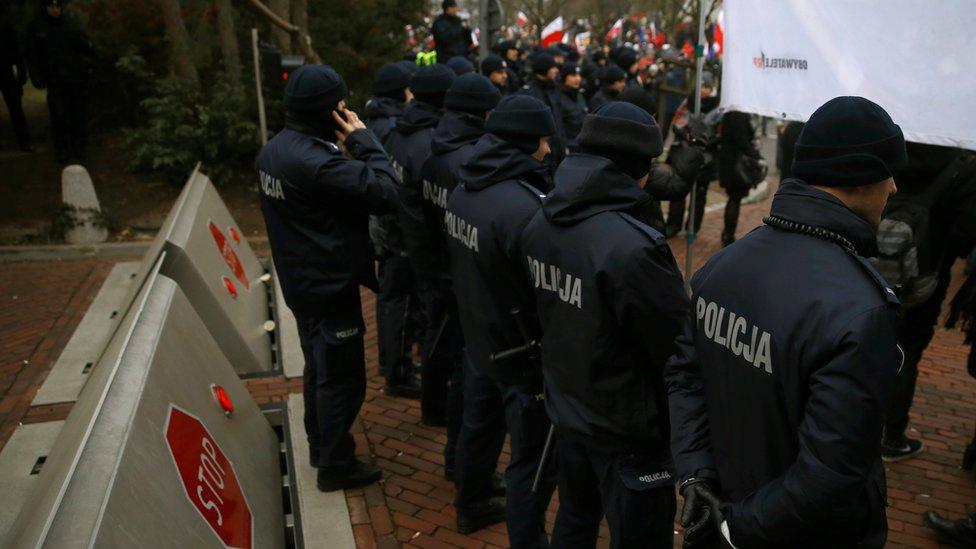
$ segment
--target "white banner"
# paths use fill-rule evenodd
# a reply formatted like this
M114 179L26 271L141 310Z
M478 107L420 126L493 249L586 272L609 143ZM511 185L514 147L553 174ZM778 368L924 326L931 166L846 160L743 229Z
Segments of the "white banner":
M724 0L724 52L722 74L722 108L803 121L819 106L835 96L856 95L868 98L887 110L909 141L976 149L976 0Z

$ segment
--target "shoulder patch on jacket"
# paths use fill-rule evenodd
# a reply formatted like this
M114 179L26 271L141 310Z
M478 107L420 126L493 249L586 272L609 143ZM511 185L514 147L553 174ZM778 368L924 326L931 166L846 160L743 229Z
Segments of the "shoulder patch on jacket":
M333 143L317 137L312 137L313 140L325 146L331 153L336 154L340 153L339 147Z
M526 182L520 179L521 180L517 180L518 184L524 188L529 192L541 202L545 198L545 194L540 192L538 189Z
M617 214L631 225L646 235L652 242L656 246L666 244L666 239L663 234L653 228L630 215L622 212L617 212Z
M854 258L868 276L879 288L887 304L900 307L901 303L894 291L883 277L871 263L866 259L860 256L854 256Z

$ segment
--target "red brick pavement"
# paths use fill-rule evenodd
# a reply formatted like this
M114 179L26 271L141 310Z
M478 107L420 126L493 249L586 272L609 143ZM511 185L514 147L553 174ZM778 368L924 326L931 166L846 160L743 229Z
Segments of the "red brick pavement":
M366 401L354 430L359 455L384 469L384 481L374 486L345 492L357 547L507 547L506 527L500 524L466 537L454 530L453 486L443 478L444 429L421 426L418 401L389 398L381 393L382 379L378 374L373 295L364 291L364 312L367 324L366 350L368 382ZM962 345L962 334L940 329L923 358L911 423L929 449L921 456L887 467L889 482L889 547L939 547L921 520L921 512L932 508L957 518L968 504L976 503L976 483L973 475L958 468L960 454L970 438L976 421L976 382L966 375L964 365L968 348ZM18 421L39 421L66 416L71 406L29 407L29 402L109 270L110 262L88 260L71 262L0 265L0 300L8 306L0 311L0 446L6 441ZM248 380L249 389L260 404L283 401L287 394L301 391L301 380L286 381L281 376ZM705 215L704 228L695 247L695 270L720 247L721 211ZM770 206L768 200L743 207L739 235L758 225ZM684 266L685 243L682 236L670 241L678 264ZM559 502L555 498L549 510L550 526ZM607 531L602 528L600 546L607 546ZM509 458L506 446L499 469Z

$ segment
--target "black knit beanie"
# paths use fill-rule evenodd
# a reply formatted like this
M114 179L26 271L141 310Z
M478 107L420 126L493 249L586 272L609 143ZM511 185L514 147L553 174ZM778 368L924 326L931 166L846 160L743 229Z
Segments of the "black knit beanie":
M567 62L560 68L559 79L561 82L565 80L566 76L573 74L580 74L580 68L576 63L572 62Z
M661 131L653 117L645 110L633 104L614 101L601 106L595 113L586 116L577 140L582 152L602 156L613 161L620 170L629 176L638 179L649 173L653 159L660 155L663 149L663 143Z
M617 54L616 61L620 68L625 71L629 71L630 67L637 63L637 54L632 48L624 48Z
M454 72L457 77L468 73L474 72L474 65L466 58L462 56L455 56L447 60L446 65Z
M851 187L867 185L885 180L907 163L907 154L902 130L882 107L867 99L855 96L843 96L829 100L812 114L801 132L795 147L792 169L794 176L810 184L831 187Z
M421 67L411 79L409 87L417 100L438 108L442 108L446 93L456 79L453 71L445 65L438 64Z
M503 98L490 114L485 126L486 130L511 143L527 154L533 154L538 148L540 137L549 136L555 134L555 125L552 114L551 109L541 101L528 95L510 95Z
M284 107L288 110L296 112L328 112L336 108L339 102L346 97L347 88L343 79L331 66L322 64L301 66L291 74L286 85L284 93Z
M474 73L469 73L456 78L447 93L443 104L448 109L481 116L495 107L501 99L501 95L497 87L487 77Z
M550 69L556 66L553 56L546 52L540 52L533 55L531 59L531 67L533 72L538 75L546 75Z
M609 65L603 69L601 77L601 84L605 86L616 82L625 80L627 77L626 73L619 67L615 65Z
M486 76L496 71L506 70L507 64L503 58L494 54L488 54L481 63L481 74L486 75Z
M376 73L373 83L373 94L382 96L395 92L400 92L409 86L412 74L402 66L396 63L387 63L380 68Z

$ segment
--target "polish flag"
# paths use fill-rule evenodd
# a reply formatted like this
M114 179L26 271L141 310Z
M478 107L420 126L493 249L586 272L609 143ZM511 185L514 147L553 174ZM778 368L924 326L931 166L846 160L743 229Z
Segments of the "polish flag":
M713 51L716 56L721 56L724 48L724 34L722 26L724 13L720 11L716 21L715 21L712 34L713 42L712 47Z
M542 32L541 47L546 48L561 41L564 33L564 25L562 16L558 16L544 28Z
M517 14L516 21L516 25L524 27L528 25L529 21L528 17L522 11L518 11Z
M615 22L606 35L606 41L609 42L616 38L620 36L622 32L623 22L623 18L620 18Z

